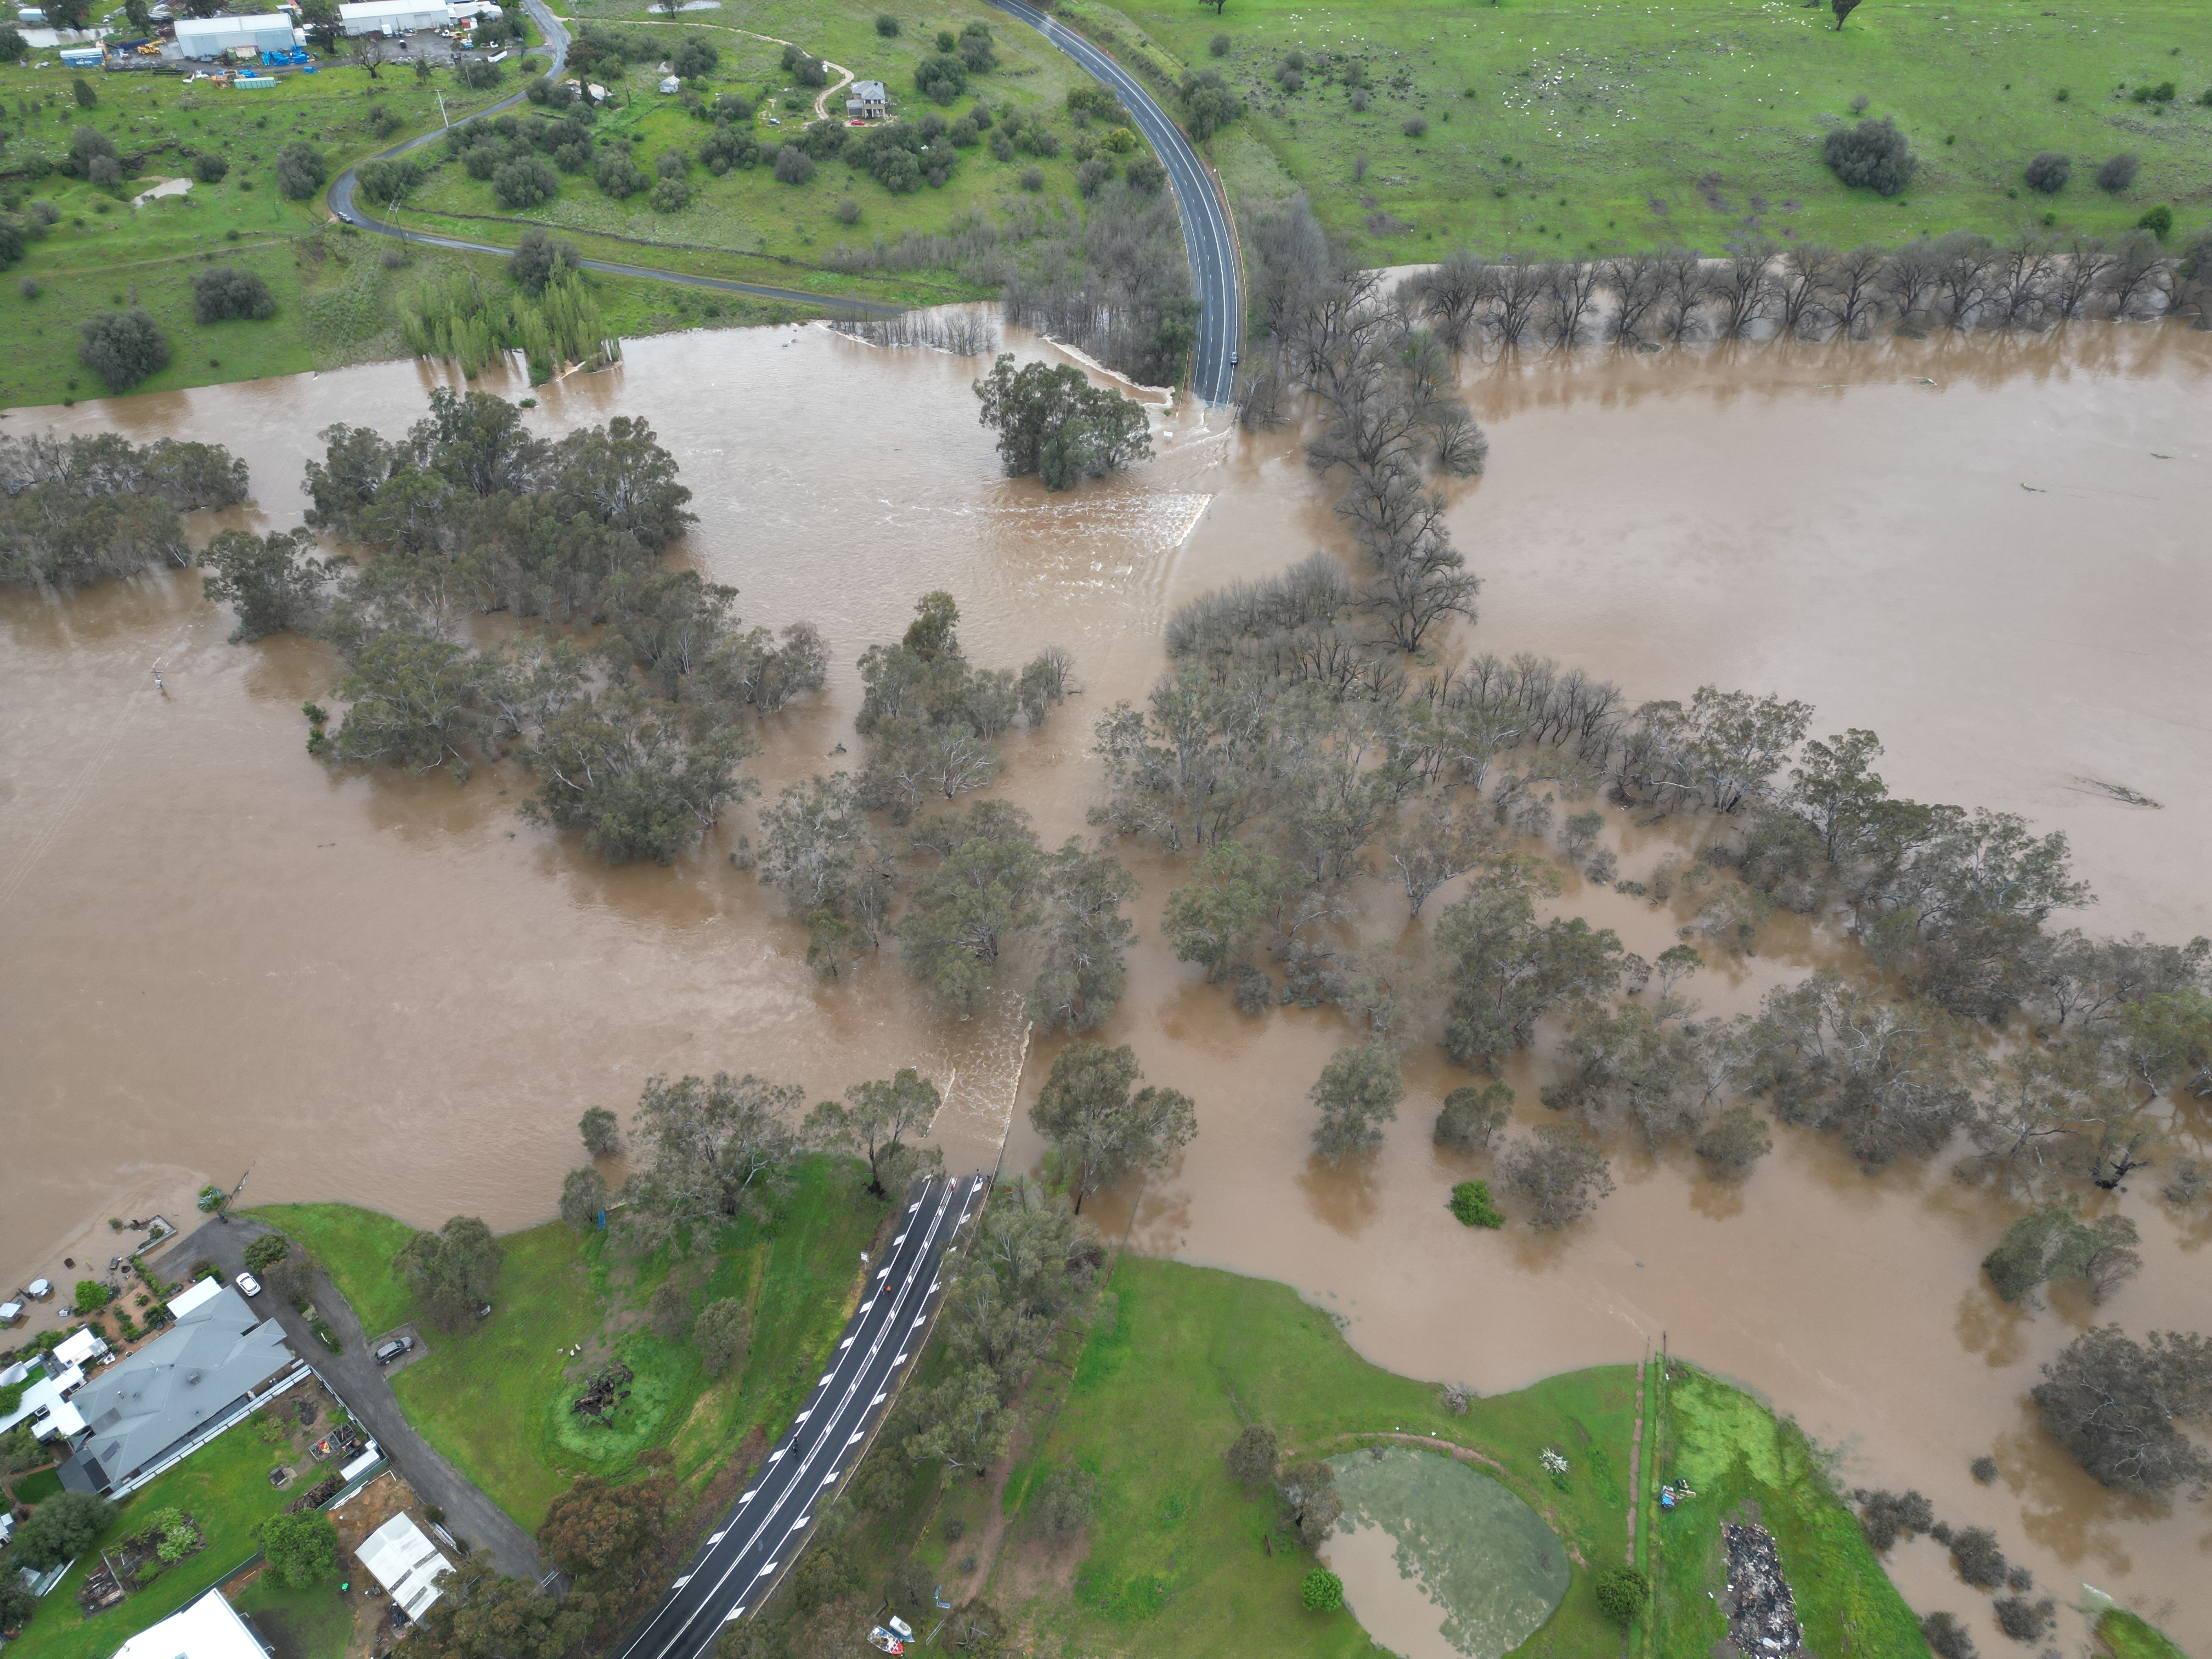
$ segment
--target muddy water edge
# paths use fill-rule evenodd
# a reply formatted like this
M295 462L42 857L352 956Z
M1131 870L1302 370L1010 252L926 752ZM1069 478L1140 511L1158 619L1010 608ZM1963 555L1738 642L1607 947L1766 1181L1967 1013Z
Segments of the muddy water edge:
M748 810L674 869L607 869L514 816L527 781L500 767L454 781L332 775L304 756L301 702L328 694L333 659L297 640L234 647L193 575L166 575L58 599L0 597L1 1264L26 1277L124 1189L190 1171L267 1200L349 1198L428 1224L459 1210L507 1227L549 1214L585 1106L625 1107L647 1074L723 1069L796 1079L817 1094L914 1062L949 1088L939 1132L955 1165L989 1164L1014 1097L1023 1036L1011 1008L948 1025L885 960L826 988L804 966L804 935L732 860ZM2212 337L2169 327L2102 327L2037 337L1471 365L1468 391L1492 440L1489 477L1455 491L1455 535L1486 580L1483 620L1456 648L1548 652L1658 697L1712 681L1814 702L1817 731L1875 727L1900 793L2016 811L2067 834L2102 901L2083 926L2177 939L2212 928L2212 891L2197 854L2212 777L2212 581L2197 547L2212 512ZM2083 1579L2125 1597L2192 1648L2212 1644L2212 1527L2201 1507L2143 1514L2081 1478L2021 1410L2036 1366L2094 1317L2143 1329L2212 1328L2204 1218L2176 1217L2143 1184L2113 1200L2142 1227L2146 1271L2109 1304L2022 1315L1990 1298L1974 1267L2010 1213L1932 1168L1866 1177L1821 1142L1790 1132L1741 1193L1617 1147L1618 1194L1565 1239L1468 1233L1442 1206L1462 1168L1428 1145L1436 1100L1460 1079L1432 1048L1415 1049L1401 1120L1372 1165L1337 1172L1309 1163L1305 1091L1348 1028L1326 1012L1243 1019L1158 944L1158 913L1179 865L1125 848L1145 885L1127 1000L1104 1033L1200 1102L1200 1133L1176 1172L1101 1208L1137 1248L1286 1280L1340 1317L1361 1352L1394 1370L1496 1390L1656 1344L1756 1387L1841 1454L1852 1483L1920 1486L1955 1525L1985 1524L2062 1599ZM1085 693L1013 748L998 791L1030 809L1048 845L1079 832L1098 787L1089 726L1160 672L1159 626L1184 599L1341 543L1291 434L1248 438L1190 410L1166 422L1152 463L1066 496L1000 477L968 390L975 362L866 348L811 327L673 337L635 343L622 370L542 390L531 422L547 434L622 412L648 418L679 460L702 520L680 549L759 623L817 622L836 664L826 696L774 721L756 771L766 792L854 760L855 657L936 586L957 595L970 657L1010 665L1055 641L1073 652ZM250 462L257 500L231 522L289 527L316 430L339 419L395 433L420 414L428 380L409 364L11 414L10 428L219 439ZM1814 933L1776 927L1756 957L1692 982L1711 1012L1741 1007L1838 948ZM1988 1627L1986 1607L1923 1540L1893 1562L1909 1598ZM1571 890L1560 902L1653 955L1681 919L1607 891ZM1642 875L1681 832L1614 827L1625 874ZM1368 933L1396 938L1403 911L1379 883L1366 890ZM1513 1078L1533 1115L1542 1048ZM1988 1449L2003 1474L1983 1489L1965 1466ZM1018 1110L1009 1166L1038 1152ZM1040 1042L1025 1071L1024 1107L1053 1050Z

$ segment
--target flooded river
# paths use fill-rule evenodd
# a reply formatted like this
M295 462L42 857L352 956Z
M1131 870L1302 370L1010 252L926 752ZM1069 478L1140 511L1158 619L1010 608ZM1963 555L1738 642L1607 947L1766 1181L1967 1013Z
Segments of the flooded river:
M108 1215L247 1174L245 1200L350 1198L433 1224L456 1210L512 1226L548 1215L590 1105L626 1108L647 1075L720 1068L793 1079L820 1094L916 1062L949 1088L938 1130L955 1165L988 1164L1048 1059L1010 1008L950 1026L928 1013L891 961L817 986L799 931L730 859L744 813L676 868L607 869L516 819L523 781L334 775L306 757L299 703L328 692L333 663L288 639L233 647L195 577L173 574L61 599L0 595L0 1273L9 1285ZM1779 691L1819 706L1818 732L1870 726L1901 793L2021 811L2071 837L2103 931L2212 932L2212 890L2197 852L2212 786L2212 336L2137 326L2021 339L1536 362L1470 370L1469 394L1492 440L1490 476L1457 489L1458 543L1486 579L1481 648L1546 651L1620 679L1635 696L1686 695L1704 681ZM2063 1600L2086 1580L2160 1618L2186 1646L2212 1646L2212 1520L2115 1502L2073 1469L2021 1405L2036 1368L2093 1315L2064 1297L2039 1316L1996 1304L1974 1264L2009 1218L1937 1169L1867 1179L1822 1143L1790 1133L1740 1194L1677 1165L1616 1152L1620 1191L1563 1241L1459 1228L1442 1208L1465 1174L1428 1144L1440 1093L1459 1080L1431 1049L1409 1066L1413 1092L1371 1167L1313 1167L1305 1091L1346 1031L1333 1013L1243 1020L1157 941L1172 866L1146 854L1129 996L1105 1035L1195 1097L1201 1130L1179 1168L1100 1218L1139 1248L1283 1279L1347 1321L1347 1334L1380 1364L1491 1391L1576 1365L1674 1352L1747 1382L1840 1449L1852 1480L1925 1490L1953 1524L1996 1528ZM1091 720L1152 680L1170 610L1206 587L1340 544L1287 434L1249 438L1194 411L1127 477L1054 497L1000 475L967 386L979 365L873 349L810 327L655 338L615 372L539 391L542 431L627 412L649 418L680 461L702 521L683 545L751 621L818 623L837 663L828 696L775 721L757 771L770 796L784 781L850 763L860 651L900 631L915 597L951 590L975 659L1018 665L1047 642L1074 653L1085 694L1016 740L1001 792L1027 805L1048 843L1085 829ZM12 413L9 428L216 439L252 467L256 507L240 521L289 526L313 433L337 420L398 430L422 405L415 365ZM2150 1184L2118 1200L2144 1231L2145 1273L2094 1317L2212 1330L2211 1219L2178 1220ZM1744 1006L1832 946L1773 934L1766 953L1696 988L1711 1008ZM1988 1630L1986 1605L1928 1543L1899 1547L1899 1582L1921 1611L1948 1606ZM1564 901L1650 956L1679 920L1606 891ZM1395 935L1401 913L1377 886L1369 931ZM1624 873L1639 875L1662 848L1622 845ZM1977 1486L1967 1461L1985 1449L2003 1476ZM1012 1166L1038 1151L1018 1112Z

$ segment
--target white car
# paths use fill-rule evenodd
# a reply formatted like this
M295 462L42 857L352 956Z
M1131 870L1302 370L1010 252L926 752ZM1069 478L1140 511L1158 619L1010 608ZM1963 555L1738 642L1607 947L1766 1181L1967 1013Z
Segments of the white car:
M261 1294L262 1286L255 1277L249 1272L241 1271L234 1276L234 1282L243 1293L250 1297Z

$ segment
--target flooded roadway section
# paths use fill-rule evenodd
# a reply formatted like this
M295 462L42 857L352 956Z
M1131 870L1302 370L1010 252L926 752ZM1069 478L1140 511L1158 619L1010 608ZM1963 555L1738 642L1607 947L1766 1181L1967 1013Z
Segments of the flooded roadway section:
M804 966L804 935L730 859L750 812L675 869L605 869L513 816L524 780L493 768L470 782L335 775L305 757L299 703L329 691L332 659L294 640L236 648L192 576L162 576L58 600L0 598L0 1264L27 1272L123 1190L250 1174L246 1199L352 1198L428 1224L460 1210L509 1227L549 1214L586 1105L626 1106L651 1073L750 1069L827 1093L911 1062L951 1088L940 1130L956 1168L994 1158L1023 1044L1011 1012L946 1025L886 960L826 988ZM2017 811L2066 832L2103 902L2083 925L2177 939L2212 927L2212 887L2197 855L2212 765L2209 577L2195 545L2212 513L2206 438L2212 337L2170 328L2105 328L2027 340L1533 362L1470 370L1469 392L1492 440L1490 477L1455 491L1455 533L1486 582L1479 648L1552 652L1658 697L1714 680L1814 701L1818 731L1876 727L1900 792ZM1954 1524L1990 1524L2054 1595L2084 1578L2135 1602L2189 1646L2212 1644L2204 1511L2141 1515L2088 1483L2034 1428L2021 1401L2038 1365L2094 1316L2075 1302L2031 1317L1993 1301L1975 1270L2008 1215L1936 1169L1867 1179L1822 1144L1790 1133L1741 1194L1617 1149L1618 1193L1566 1240L1469 1233L1441 1207L1462 1168L1430 1148L1427 1121L1456 1076L1429 1049L1413 1055L1402 1117L1372 1166L1338 1174L1308 1163L1306 1090L1346 1029L1330 1013L1241 1019L1156 941L1170 862L1129 853L1146 885L1127 1001L1104 1035L1200 1102L1200 1133L1176 1173L1101 1215L1140 1248L1286 1280L1346 1318L1348 1337L1378 1364L1495 1391L1571 1365L1635 1358L1656 1341L1757 1387L1844 1455L1853 1483L1919 1486ZM636 342L623 371L540 391L542 431L627 412L650 419L680 460L702 520L684 548L757 622L822 625L836 665L828 696L775 721L757 770L766 787L854 762L859 651L898 631L921 591L955 592L971 658L1012 665L1054 641L1073 651L1085 693L1013 749L1000 791L1030 809L1048 844L1079 831L1097 786L1090 723L1158 674L1165 614L1208 586L1273 571L1340 538L1289 434L1249 438L1179 416L1136 474L1058 497L1001 477L967 386L978 362L871 349L807 328ZM221 439L252 465L259 523L295 523L300 468L332 420L400 429L421 411L426 380L411 364L15 414L11 424ZM2094 1318L2212 1329L2203 1213L2186 1229L2145 1188L2118 1200L2143 1229L2146 1271ZM1694 988L1712 1008L1743 1006L1832 946L1778 928L1760 957ZM1893 1564L1916 1607L1988 1616L1924 1540ZM1651 955L1677 919L1607 892L1564 901ZM1367 927L1395 934L1401 911L1376 886ZM1662 850L1654 831L1622 854L1634 876ZM1965 1470L1986 1449L2004 1473L1984 1490ZM2099 781L2136 789L2158 811L2090 793ZM1018 1112L1010 1164L1038 1152ZM1540 1053L1514 1078L1532 1112Z

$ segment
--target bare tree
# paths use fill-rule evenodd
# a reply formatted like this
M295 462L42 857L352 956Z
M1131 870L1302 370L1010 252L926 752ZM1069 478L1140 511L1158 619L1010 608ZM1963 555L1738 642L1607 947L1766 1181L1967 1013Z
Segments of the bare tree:
M1977 310L1992 296L1992 281L1999 263L1999 253L1990 240L1974 232L1955 231L1939 238L1934 246L1936 262L1934 288L1944 319L1954 330L1969 326Z
M2123 319L2160 308L2152 302L2163 300L2168 268L2157 239L2148 231L2139 228L2126 233L2117 248L2106 283L2113 317Z
M1602 263L1603 282L1616 299L1608 325L1611 337L1622 343L1639 339L1639 331L1663 295L1659 260L1650 252L1638 252L1613 257Z
M1888 256L1875 244L1864 243L1832 258L1823 276L1825 306L1847 338L1856 338L1881 315L1888 264Z
M1935 245L1923 238L1900 247L1889 257L1885 270L1885 285L1901 320L1909 322L1922 312L1935 292L1940 261Z
M1407 892L1410 916L1418 916L1426 899L1442 884L1471 870L1497 847L1494 821L1486 812L1455 809L1449 799L1429 807L1417 820L1385 840L1385 854Z
M1717 284L1721 332L1724 337L1740 338L1767 314L1772 299L1771 268L1773 255L1771 246L1759 242L1739 251L1719 274Z
M1708 278L1699 257L1688 250L1673 249L1660 253L1661 295L1658 305L1657 326L1663 338L1679 343L1698 339L1702 328L1700 313L1709 293Z
M1489 321L1504 346L1517 346L1529 329L1547 287L1543 265L1516 255L1490 264L1486 270L1490 296L1497 304Z
M1455 353L1464 349L1468 342L1477 310L1486 296L1486 283L1484 261L1479 256L1461 249L1450 253L1431 270L1418 280L1421 309L1443 344Z
M1992 307L2002 325L2019 326L2032 323L2039 316L2047 303L2055 258L2049 241L2035 231L2022 232L1998 251L1990 282Z
M1797 337L1811 332L1826 312L1820 297L1827 287L1834 255L1820 244L1803 244L1791 247L1783 255L1773 286L1774 303L1782 333Z
M1540 1125L1528 1139L1516 1142L1499 1158L1498 1170L1504 1186L1528 1206L1530 1225L1540 1231L1563 1229L1595 1207L1598 1200L1615 1189L1608 1163L1597 1146L1580 1127L1565 1122Z
M2065 254L2057 260L2051 288L2051 306L2061 319L2069 320L2086 316L2104 287L2116 256L2105 239L2088 234L2078 234L2069 240Z
M1595 309L1596 294L1601 281L1602 267L1596 263L1570 259L1549 261L1543 266L1547 304L1547 322L1558 345L1570 349L1582 343L1586 325Z

